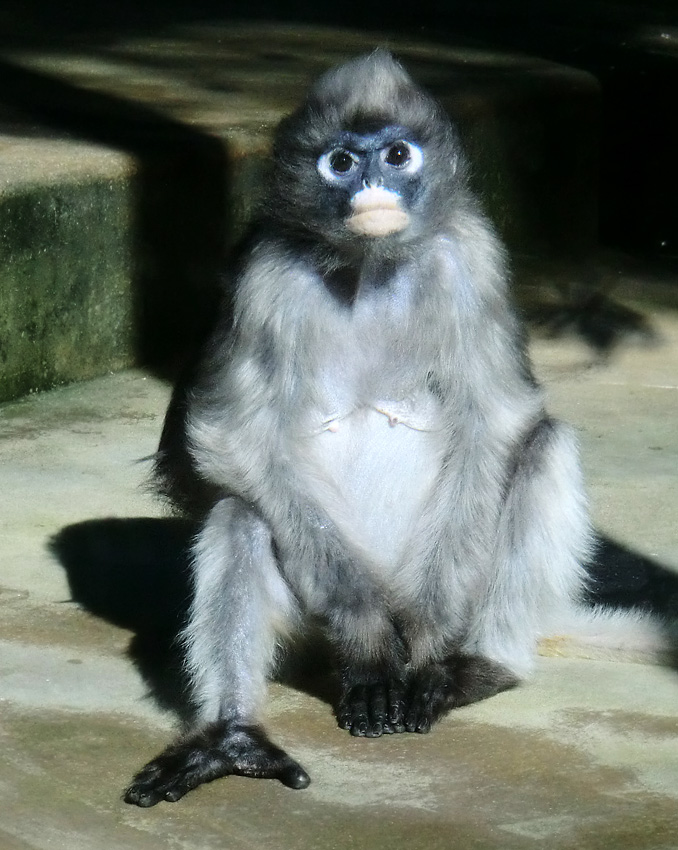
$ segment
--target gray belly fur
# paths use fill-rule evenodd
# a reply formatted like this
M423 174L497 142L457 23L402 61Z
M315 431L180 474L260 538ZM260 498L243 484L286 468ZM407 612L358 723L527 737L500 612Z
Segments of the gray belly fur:
M305 456L301 461L304 477L313 496L350 543L374 564L387 569L397 566L406 542L438 475L442 453L441 433L437 428L437 405L429 398L425 404L380 402L374 406L362 406L347 414L328 417L305 444Z

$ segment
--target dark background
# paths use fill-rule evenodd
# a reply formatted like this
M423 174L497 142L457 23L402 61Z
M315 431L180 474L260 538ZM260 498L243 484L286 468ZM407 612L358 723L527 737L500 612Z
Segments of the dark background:
M331 24L347 27L400 32L443 43L480 45L517 50L592 72L603 86L602 120L600 235L602 245L672 264L678 257L678 4L673 0L628 1L618 0L514 0L430 0L350 3L333 0L326 2L272 2L268 0L221 2L214 0L121 0L111 3L76 0L60 3L41 0L9 0L0 7L0 43L10 47L92 39L130 32L151 33L171 24L214 19L240 19Z

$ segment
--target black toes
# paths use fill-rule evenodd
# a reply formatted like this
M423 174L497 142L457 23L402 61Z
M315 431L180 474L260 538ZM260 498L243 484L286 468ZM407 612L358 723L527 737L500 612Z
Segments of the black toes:
M292 763L278 775L279 781L287 787L298 790L306 788L310 783L310 777L302 767L296 763Z
M188 787L181 787L177 778L169 778L167 782L160 778L149 780L143 779L141 775L132 782L126 791L123 798L125 802L145 808L153 806L163 800L175 802L185 795L189 789Z
M170 748L163 754L148 764L135 778L123 796L125 802L142 807L151 807L163 800L175 802L182 798L188 791L205 781L215 778L214 766L208 773L206 754L187 744L182 747L177 746Z
M431 664L413 676L408 696L408 703L405 719L405 730L412 733L428 733L433 725L454 704L453 693L453 677L452 672L445 664Z
M358 737L378 737L384 734L408 732L427 732L437 715L439 683L430 681L428 677L413 676L408 683L399 678L386 678L350 684L350 676L345 676L345 688L337 715L340 726Z
M180 799L186 794L189 789L188 788L182 789L176 787L165 792L163 799L168 802L176 802Z
M127 790L123 797L124 802L144 808L156 805L163 798L159 793L143 789L140 785L133 783Z
M289 788L301 789L309 786L310 778L301 766L278 747L271 743L259 727L236 724L217 723L172 746L145 767L135 778L124 795L125 802L142 807L150 807L161 801L176 802L192 789L223 776L234 774L256 778L276 778Z

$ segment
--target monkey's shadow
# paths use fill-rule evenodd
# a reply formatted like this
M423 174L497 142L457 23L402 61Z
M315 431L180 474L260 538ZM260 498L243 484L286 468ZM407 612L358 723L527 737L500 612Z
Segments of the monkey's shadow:
M191 521L175 518L111 518L83 522L65 527L50 541L50 548L66 571L73 600L98 617L134 632L129 648L129 655L147 684L151 695L161 707L172 710L185 720L190 718L191 710L179 636L186 619L191 600L190 545L197 528ZM593 580L589 592L590 602L626 608L643 608L668 617L678 616L678 574L604 536L599 536L596 556L589 569ZM337 696L337 678L328 671L333 667L330 647L315 635L293 646L281 667L278 679L334 706Z
M66 526L51 539L49 547L66 572L73 601L100 618L134 633L128 648L129 655L159 706L174 712L184 721L190 720L192 713L180 634L186 621L192 597L190 570L190 547L197 528L196 523L179 518L107 518L91 520ZM330 646L315 632L290 647L278 670L277 679L335 706L339 683L332 673L333 661Z

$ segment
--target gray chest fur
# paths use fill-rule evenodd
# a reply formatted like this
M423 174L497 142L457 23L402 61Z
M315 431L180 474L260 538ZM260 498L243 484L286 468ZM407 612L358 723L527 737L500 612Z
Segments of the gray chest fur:
M439 402L427 391L405 399L378 399L368 402L356 401L340 410L332 409L316 410L305 423L305 438L299 443L297 462L309 490L344 536L370 562L382 570L390 570L397 566L408 538L414 528L439 473L443 449L442 419Z

